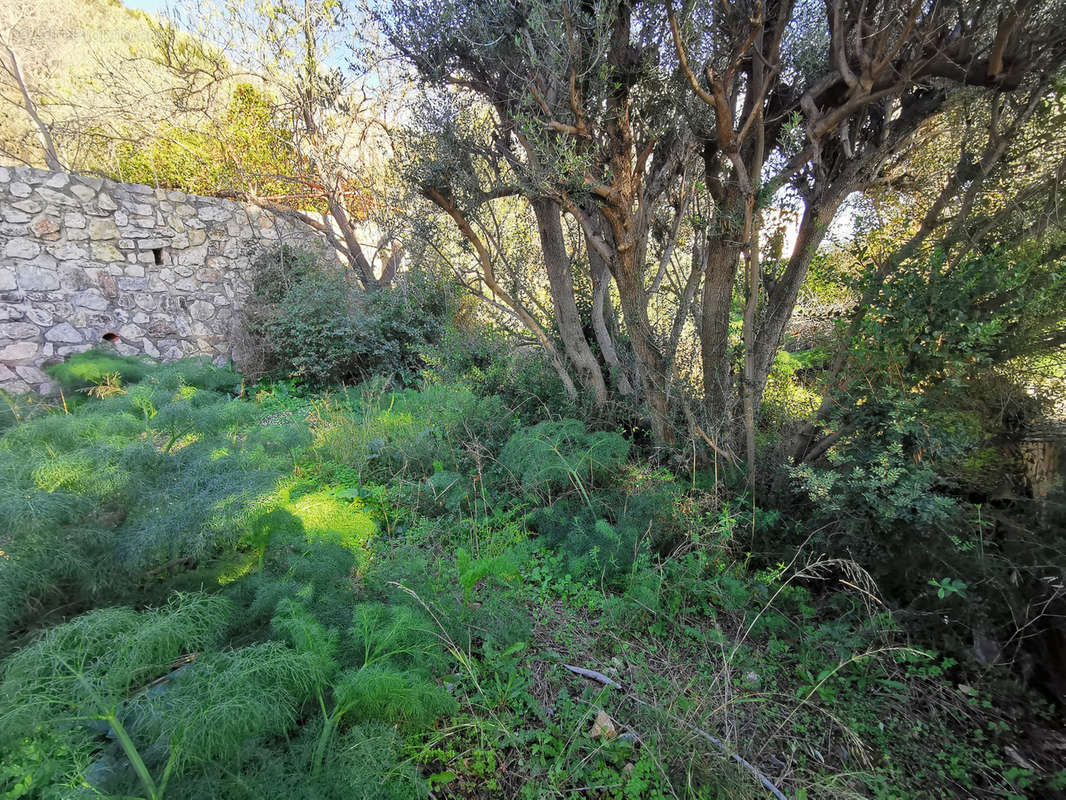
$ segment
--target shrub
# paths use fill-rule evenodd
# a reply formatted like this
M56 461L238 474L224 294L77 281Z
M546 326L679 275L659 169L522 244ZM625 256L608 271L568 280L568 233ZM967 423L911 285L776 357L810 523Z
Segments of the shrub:
M250 337L251 360L258 363L258 370L273 376L292 376L313 387L361 382L379 374L409 385L417 380L423 365L421 350L440 341L453 306L454 292L448 284L419 272L407 273L397 285L366 293L355 287L338 265L322 263L313 255L283 246L280 250L263 254L257 261L253 295L245 311L245 328Z
M509 470L525 491L550 497L573 490L577 491L589 502L588 490L597 483L608 479L619 470L629 453L630 443L616 432L588 432L582 422L572 419L544 422L517 431L509 440L501 452L500 461Z
M112 350L100 349L87 351L72 355L64 362L47 367L46 371L68 393L85 389L103 382L108 375L118 375L122 385L135 383L142 379L152 365L145 357L122 356Z

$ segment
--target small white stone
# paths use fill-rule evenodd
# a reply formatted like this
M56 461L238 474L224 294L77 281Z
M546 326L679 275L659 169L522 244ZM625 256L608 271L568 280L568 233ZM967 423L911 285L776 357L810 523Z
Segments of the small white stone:
M9 191L14 197L25 198L30 196L32 192L31 186L21 181L12 182L9 188Z
M54 174L45 182L45 186L57 189L67 186L70 181L68 173L59 172Z
M98 197L97 203L100 209L106 211L115 211L118 207L112 198L108 194L101 192Z

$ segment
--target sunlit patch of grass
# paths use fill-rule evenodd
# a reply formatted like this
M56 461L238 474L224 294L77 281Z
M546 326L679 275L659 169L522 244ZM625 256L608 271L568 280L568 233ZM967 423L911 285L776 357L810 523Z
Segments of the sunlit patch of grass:
M239 553L238 558L227 563L227 567L219 575L217 580L219 585L224 586L235 582L252 574L259 567L260 563L258 556L254 553Z
M301 523L306 540L310 543L325 542L339 545L353 552L362 552L378 531L377 525L369 514L359 509L358 504L350 501L338 499L330 490L309 493L284 503L283 507Z
M174 439L173 443L166 449L170 453L174 453L199 441L202 439L202 435L198 433L191 433ZM212 452L212 461L217 459Z

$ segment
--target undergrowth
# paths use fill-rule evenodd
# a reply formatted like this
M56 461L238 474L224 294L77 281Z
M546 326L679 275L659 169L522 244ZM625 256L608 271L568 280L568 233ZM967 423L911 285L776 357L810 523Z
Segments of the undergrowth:
M950 659L908 646L868 574L854 563L800 552L792 562L756 570L746 556L754 509L632 458L627 437L568 418L531 419L496 397L439 381L397 393L380 381L304 397L280 384L244 390L239 375L196 361L118 364L90 354L52 372L69 388L69 402L14 418L0 440L0 617L5 659L0 666L0 796L23 797L409 798L430 797L762 798L769 782L790 798L1019 797L1051 787L1063 777L1018 767L1005 750L1014 722L989 711L982 686L955 684Z

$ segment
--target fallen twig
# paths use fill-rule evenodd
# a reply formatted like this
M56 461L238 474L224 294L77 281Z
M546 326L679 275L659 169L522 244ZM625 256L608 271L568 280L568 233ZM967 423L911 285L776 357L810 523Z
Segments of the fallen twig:
M626 692L627 696L640 704L664 713L674 721L684 725L705 740L715 746L754 775L771 794L778 800L789 800L786 796L755 766L738 754L734 752L721 740L681 718L666 711L630 692ZM592 680L604 685L625 690L621 684L601 672L571 665L563 664L564 668L573 673Z

